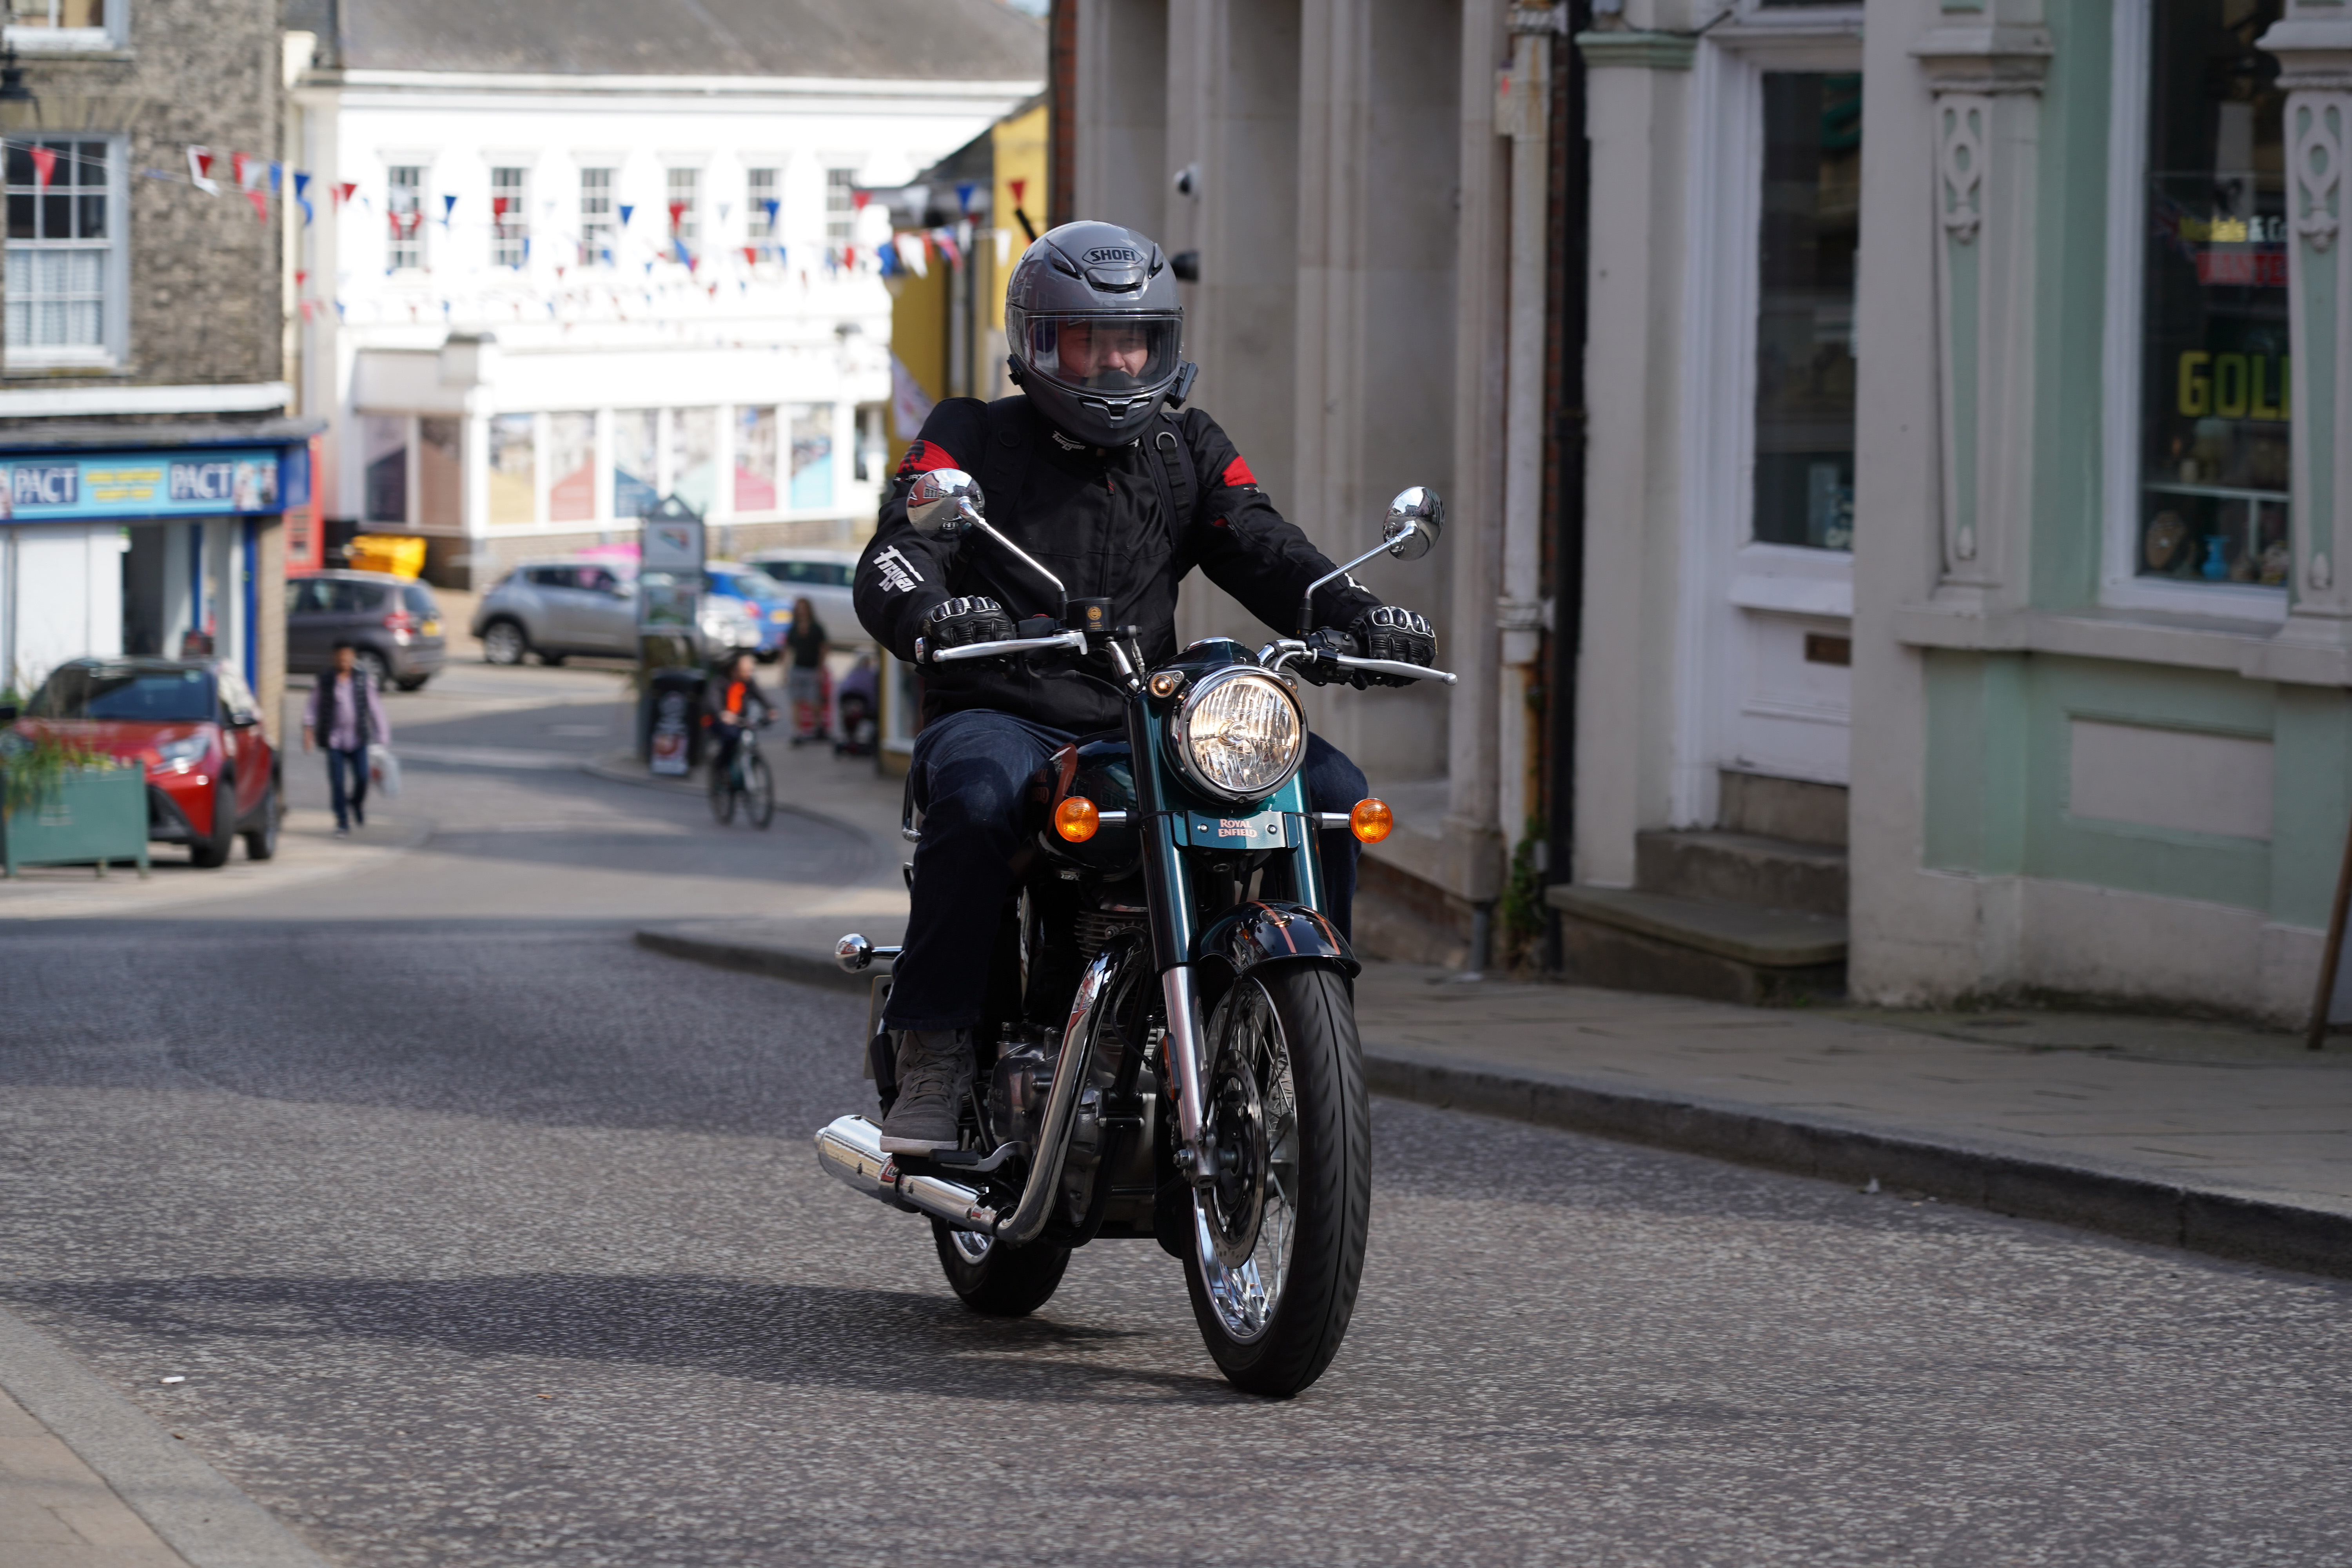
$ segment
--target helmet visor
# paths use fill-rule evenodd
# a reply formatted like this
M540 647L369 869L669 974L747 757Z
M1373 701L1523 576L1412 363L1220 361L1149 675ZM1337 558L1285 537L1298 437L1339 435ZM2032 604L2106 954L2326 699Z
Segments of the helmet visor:
M1072 390L1116 395L1141 391L1164 382L1178 368L1181 317L1171 315L1121 315L1030 316L1025 322L1029 363L1038 373Z

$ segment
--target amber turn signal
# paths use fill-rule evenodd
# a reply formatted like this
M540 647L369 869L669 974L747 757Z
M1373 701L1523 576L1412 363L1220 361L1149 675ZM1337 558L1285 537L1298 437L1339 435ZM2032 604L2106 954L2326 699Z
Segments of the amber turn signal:
M1100 826L1098 807L1089 799L1075 795L1064 798L1055 811L1055 828L1061 837L1071 843L1082 843L1095 837Z
M1393 826L1393 816L1389 805L1377 798L1367 798L1358 802L1351 810L1349 823L1351 832L1363 843L1378 843L1390 836Z

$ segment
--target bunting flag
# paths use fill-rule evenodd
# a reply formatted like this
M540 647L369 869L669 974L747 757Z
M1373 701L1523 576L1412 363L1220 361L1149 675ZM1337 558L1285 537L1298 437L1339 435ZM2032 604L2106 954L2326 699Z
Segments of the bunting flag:
M266 224L268 220L268 193L259 188L249 188L243 193L254 207L257 220Z
M280 194L283 165L279 163L273 161L267 164L268 183L270 194L277 195Z
M960 182L955 186L960 210L969 215L973 209L973 196L979 187L975 182Z
M494 216L502 220L509 209L511 198L506 195L493 195L492 205Z
M961 250L950 231L943 228L933 232L931 237L952 268L961 268L964 263Z
M683 215L688 204L682 200L671 200L667 205L667 210L673 233L680 226Z
M992 230L997 265L1000 269L1010 265L1013 237L1012 231L1000 227Z
M358 185L356 182L343 182L333 186L335 203L339 205L349 203L358 192Z
M449 226L450 219L458 197L453 194L445 194L442 198L444 205L444 216L440 221L446 231Z
M913 272L919 278L928 278L927 248L920 234L907 233L896 236L896 247L903 266Z
M624 204L617 206L617 210L621 226L625 228L630 222L635 209L633 205Z
M853 187L851 194L852 205L855 210L862 212L871 200L872 193L866 190Z
M45 190L50 183L57 160L57 154L53 150L35 143L27 148L27 153L36 169L37 189Z
M207 148L191 144L186 151L191 181L194 184L209 195L217 195L219 191L218 184L209 176L215 157Z
M1008 185L1016 209L1024 205L1024 194L1027 182L1022 178L1015 178L1008 181Z
M740 247L747 266L756 265L758 258L758 247L754 245L746 245Z
M723 201L719 204L718 211L720 223L724 226L731 213L731 203Z
M763 203L772 236L776 232L781 205L780 199L770 198Z
M297 171L294 177L295 199L302 210L304 226L309 227L315 216L313 204L306 194L312 178L310 174Z

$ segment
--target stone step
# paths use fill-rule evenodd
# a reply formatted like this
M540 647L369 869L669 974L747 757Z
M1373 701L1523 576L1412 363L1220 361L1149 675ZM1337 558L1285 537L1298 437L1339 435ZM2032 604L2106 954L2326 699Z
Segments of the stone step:
M1547 902L1560 914L1563 977L1572 983L1703 997L1753 1005L1790 1005L1843 996L1848 930L1843 917L1761 908L1636 890L1563 885L1547 889Z
M1636 887L1647 893L1834 917L1845 915L1848 897L1847 858L1843 848L1721 830L1653 831L1636 835Z

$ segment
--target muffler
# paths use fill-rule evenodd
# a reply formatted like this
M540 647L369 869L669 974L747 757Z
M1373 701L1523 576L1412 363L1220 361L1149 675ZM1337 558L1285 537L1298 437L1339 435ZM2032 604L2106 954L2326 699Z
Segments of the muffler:
M820 1166L853 1189L898 1208L927 1214L958 1228L993 1235L999 1218L996 1210L983 1204L979 1191L933 1175L904 1173L892 1157L879 1148L879 1127L861 1116L845 1114L817 1132L815 1142Z

